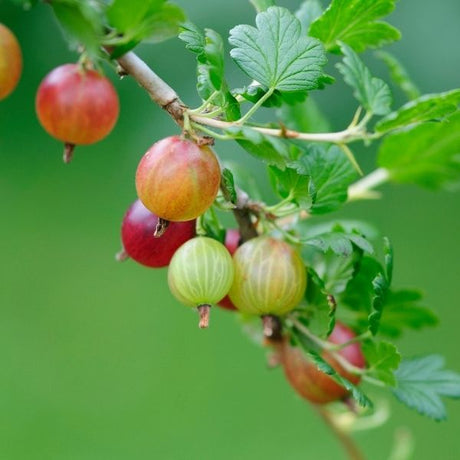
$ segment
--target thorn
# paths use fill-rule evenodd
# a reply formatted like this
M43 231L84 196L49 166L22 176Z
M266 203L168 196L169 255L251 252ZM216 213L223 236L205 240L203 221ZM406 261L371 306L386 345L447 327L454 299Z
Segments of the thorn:
M200 319L199 324L199 328L203 329L204 328L208 328L209 324L210 311L211 307L209 304L204 304L197 307L199 313Z

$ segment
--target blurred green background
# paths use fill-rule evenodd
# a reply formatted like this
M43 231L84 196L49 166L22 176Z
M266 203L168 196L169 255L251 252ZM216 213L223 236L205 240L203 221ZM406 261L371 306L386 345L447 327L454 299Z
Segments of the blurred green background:
M42 130L34 114L34 95L39 82L54 66L77 59L68 49L47 5L40 5L27 13L0 0L0 20L11 28L20 40L24 56L24 72L17 90L0 104L0 459L9 459L234 459L344 459L341 448L312 410L290 390L280 370L267 370L264 351L249 342L232 313L214 309L211 329L199 331L195 314L177 303L166 289L165 270L149 270L130 262L115 264L114 255L119 248L119 226L125 210L135 197L134 174L139 158L154 141L178 131L175 125L129 77L119 82L109 68L107 73L117 86L121 101L121 116L114 132L100 144L77 149L75 161L66 167L61 161L61 145ZM458 324L460 317L458 294L460 248L459 193L429 193L415 188L387 186L380 202L352 204L339 213L350 218L367 219L392 238L396 253L395 285L422 287L427 301L442 318L439 329L407 334L399 344L404 354L443 353L449 366L460 372ZM460 3L456 0L404 0L389 20L403 31L403 40L389 48L402 60L423 92L435 92L460 86ZM396 428L409 427L416 440L415 459L458 459L460 405L448 401L449 422L434 423L391 401L392 418L382 429L356 434L357 440L371 460L388 459ZM152 47L139 46L138 53L192 105L198 102L194 87L194 58L177 39ZM246 0L205 2L178 0L198 26L214 28L225 36L230 28L237 23L253 23L253 9ZM315 97L330 118L334 129L344 128L356 107L349 92L339 83ZM266 180L257 164L233 143L218 143L216 147L222 158L244 162L265 188ZM233 66L228 67L229 80L235 85L245 84L246 78ZM359 158L368 171L373 166L374 154L359 152ZM387 75L374 60L374 71ZM403 101L397 90L395 106ZM278 2L294 8L296 2Z

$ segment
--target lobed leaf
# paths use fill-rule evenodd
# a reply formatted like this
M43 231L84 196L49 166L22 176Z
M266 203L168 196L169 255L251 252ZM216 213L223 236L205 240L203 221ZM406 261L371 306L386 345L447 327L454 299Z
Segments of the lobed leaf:
M420 91L411 79L406 70L400 62L391 54L387 52L382 51L378 51L375 55L379 58L385 63L388 68L392 81L403 91L410 100L417 99L420 95Z
M366 111L376 115L386 115L390 110L392 98L390 90L387 84L382 80L372 76L368 68L363 63L356 53L347 45L341 44L341 48L344 55L343 62L338 64L337 67L344 77L345 82L353 88L355 98L359 101Z
M300 174L294 169L286 167L283 171L275 166L269 166L269 175L272 183L275 189L281 197L285 199L289 197L291 201L296 204L301 208L307 210L310 208L312 201L309 192L309 177L306 175Z
M456 89L447 92L435 94L427 94L413 101L408 102L399 109L389 114L378 122L375 126L375 130L380 133L383 133L405 127L409 125L418 124L423 122L439 120L457 111L460 100L460 89Z
M319 18L323 12L323 8L319 0L304 0L298 9L295 13L295 15L301 24L302 30L302 34L307 35L309 29L312 22Z
M419 125L407 130L388 135L381 144L378 156L379 166L386 168L389 172L391 180L395 182L413 184L432 189L448 188L460 184L460 112L456 112L442 123L433 123Z
M303 154L295 161L290 163L290 167L295 167L299 173L306 174L311 178L310 187L310 191L313 201L310 211L313 214L324 214L338 209L347 199L348 186L358 177L355 170L340 148L336 146L332 146L327 149L323 146L314 145L310 145L307 151Z
M444 369L445 362L443 357L438 355L429 355L421 357L405 360L404 359L395 374L397 382L397 387L393 389L393 393L399 401L405 404L410 408L415 410L421 414L439 421L445 420L447 415L445 407L441 397L460 398L460 376L458 373Z
M378 20L393 11L396 0L332 0L331 4L319 18L310 25L310 35L319 39L325 44L327 50L333 52L340 52L339 41L347 44L357 52L363 52L367 47L376 48L400 38L400 32L388 23Z
M234 46L230 53L235 62L248 76L267 88L271 90L288 91L304 91L319 88L322 75L322 68L327 62L323 46L318 40L306 37L301 35L301 26L299 20L286 8L273 6L258 14L256 18L256 27L245 25L238 25L230 31L229 43Z
M368 367L366 374L383 382L388 385L395 386L396 382L394 372L399 366L401 360L401 356L398 351L395 345L391 343L383 341L378 342L370 341L365 341L362 345L362 350L365 356Z

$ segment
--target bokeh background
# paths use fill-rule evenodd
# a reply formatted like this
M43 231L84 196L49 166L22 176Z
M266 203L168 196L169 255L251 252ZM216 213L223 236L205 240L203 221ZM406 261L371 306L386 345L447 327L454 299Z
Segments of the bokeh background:
M76 55L68 50L49 8L43 4L28 12L0 0L0 20L11 28L20 40L24 56L24 72L17 90L0 105L0 459L48 459L109 460L134 459L250 460L269 459L344 459L339 445L308 405L291 392L280 370L267 370L264 351L249 341L232 313L214 310L211 329L201 332L196 326L196 316L173 299L165 285L166 270L148 270L131 262L116 264L113 256L120 246L119 229L124 211L135 198L134 175L139 158L154 141L177 132L177 127L129 77L118 82L110 68L106 69L121 98L121 116L114 132L100 144L77 149L74 162L67 166L61 162L61 145L42 130L34 114L34 95L41 78L55 66L76 60ZM457 290L460 278L459 193L432 193L409 187L385 186L383 201L348 205L339 215L371 221L392 238L396 253L395 286L420 286L426 293L426 302L441 316L441 327L421 333L408 333L399 344L405 355L437 352L446 355L448 366L460 372L458 323L460 319L460 302ZM403 39L388 49L402 60L423 92L436 92L460 86L460 3L456 0L403 0L389 20L403 31ZM448 401L449 422L436 424L391 401L392 419L380 429L355 435L370 460L388 459L396 429L407 426L416 440L415 459L458 459L460 404ZM139 46L138 53L192 105L198 102L194 87L194 58L177 39L157 46ZM212 27L227 37L228 30L237 23L253 23L254 11L246 0L204 2L197 0L180 0L192 20L202 27ZM356 107L350 94L340 82L316 97L336 130L345 127ZM264 190L267 182L261 168L233 143L218 143L216 148L222 158L236 160L252 171ZM228 77L235 86L245 84L245 76L229 64ZM373 166L375 153L358 151L359 159L368 171ZM383 67L371 60L374 71L386 77ZM402 102L401 93L395 91L395 106ZM278 3L294 8L296 1Z

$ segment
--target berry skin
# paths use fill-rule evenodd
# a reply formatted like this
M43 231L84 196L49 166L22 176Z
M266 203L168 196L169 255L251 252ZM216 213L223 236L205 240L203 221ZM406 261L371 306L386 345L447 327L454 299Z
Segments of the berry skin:
M290 345L289 340L285 339L279 346L279 357L284 369L287 380L299 395L311 402L318 404L324 404L345 398L348 394L347 390L334 381L331 377L320 371L314 363L308 359L299 347L294 347ZM365 368L365 360L359 343L353 343L341 349L338 353L353 365L359 368ZM331 343L340 344L347 342L356 336L354 332L343 324L337 322L333 331L328 339ZM356 385L360 383L360 376L346 372L337 362L334 358L326 353L323 353L323 358L342 376L351 382Z
M295 250L287 243L268 236L259 236L248 241L238 248L233 257L235 265L235 277L229 296L234 305L244 313L260 315L282 315L293 309L303 298L307 282L306 271L303 261Z
M4 25L0 23L0 100L6 98L15 88L20 78L22 70L22 53L18 41L12 32Z
M39 86L36 97L36 111L40 122L46 131L52 136L70 146L91 144L101 140L108 135L116 123L119 112L119 103L117 93L109 80L95 71L86 69L77 64L65 64L54 69L46 76ZM70 161L70 157L63 160Z
M193 142L177 136L172 136L157 142L148 150L139 163L136 175L136 187L138 195L141 200L148 209L163 219L170 221L185 221L195 219L206 211L212 204L218 192L221 178L220 166L215 155L208 146L199 146Z
M238 229L227 229L225 237L225 246L232 256L238 248L240 244L241 236ZM233 303L227 294L222 300L218 302L218 306L228 310L236 311L237 309Z
M140 200L136 200L129 208L124 217L121 230L121 236L124 249L128 256L140 264L150 267L163 267L168 265L175 252L181 245L195 236L195 220L184 222L171 222L162 236L156 238L154 235L158 222L158 217L147 209Z
M168 284L173 295L182 303L191 307L197 307L200 313L200 327L207 327L210 306L221 300L228 292L233 281L234 269L232 258L224 245L213 239L205 237L196 237L183 244L175 253L170 263L168 271Z

